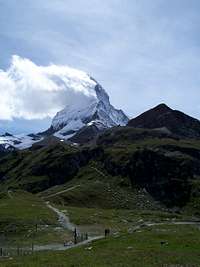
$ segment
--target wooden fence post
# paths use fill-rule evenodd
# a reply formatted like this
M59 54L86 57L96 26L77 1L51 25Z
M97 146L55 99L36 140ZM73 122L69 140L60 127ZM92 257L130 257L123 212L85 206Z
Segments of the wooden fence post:
M17 256L19 256L20 252L19 246L17 246Z

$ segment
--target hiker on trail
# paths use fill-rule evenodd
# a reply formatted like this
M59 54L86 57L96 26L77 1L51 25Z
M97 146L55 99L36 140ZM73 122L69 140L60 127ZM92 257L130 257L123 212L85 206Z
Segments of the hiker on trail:
M77 229L75 227L74 232L74 244L77 244L77 235L78 237L77 233Z
M110 229L105 229L105 237L109 236L110 234Z

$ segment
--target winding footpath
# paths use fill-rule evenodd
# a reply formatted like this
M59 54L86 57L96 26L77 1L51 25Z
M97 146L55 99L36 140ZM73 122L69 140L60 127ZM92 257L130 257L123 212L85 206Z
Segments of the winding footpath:
M62 227L62 228L66 229L70 231L74 231L75 229L76 228L79 233L78 228L78 227L72 223L70 222L69 217L62 212L58 209L54 207L48 202L46 202L47 207L53 211L58 215L58 221Z
M94 167L89 167L94 170L99 174L104 177L106 177L106 175L101 171Z
M45 251L49 250L56 251L64 251L72 248L79 247L83 245L85 245L93 241L102 239L103 238L105 237L103 236L98 236L94 237L89 237L88 240L83 241L77 244L73 244L68 246L65 246L61 244L55 244L43 245L39 246L39 245L34 246L34 251Z
M200 226L200 221L171 221L173 222L168 222L152 223L145 223L144 226L151 227L151 226L168 225L196 225Z
M78 243L79 244L73 244L66 246L65 246L62 244L57 244L39 245L35 245L34 247L34 251L48 251L46 250L61 251L66 250L84 245L85 245L93 241L98 240L104 238L104 236L96 236L90 237L89 235L88 239ZM46 202L47 207L56 213L58 217L58 221L63 229L71 231L74 231L76 227L76 230L79 235L80 233L80 232L78 228L75 224L71 223L69 217L63 213L63 212L58 209L54 207L48 202Z
M72 190L81 186L82 185L78 185L71 187L65 190L63 190L59 192L52 194L51 195L43 196L43 199L51 198L52 197L63 194L64 193Z
M84 245L96 240L98 240L104 238L104 236L96 236L94 237L88 237L88 240L83 241L77 244L73 244L65 247L64 245L60 244L52 244L41 246L35 246L34 249L35 251L54 250L54 251L59 250L66 250ZM80 232L78 228L75 224L71 223L69 217L66 215L61 211L54 207L48 202L46 202L48 208L49 208L55 212L58 216L58 220L62 228L73 232L76 227L77 233L81 233ZM149 223L146 222L133 228L133 232L138 230L144 227L158 226L161 225L196 225L200 226L200 222L196 221L176 221L172 222Z

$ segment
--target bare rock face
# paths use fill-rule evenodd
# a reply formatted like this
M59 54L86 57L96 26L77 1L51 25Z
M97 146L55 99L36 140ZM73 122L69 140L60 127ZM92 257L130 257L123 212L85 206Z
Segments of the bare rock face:
M146 128L150 129L159 128L165 129L167 131L180 137L187 138L200 138L200 121L185 114L179 111L171 109L167 105L163 104L161 104L147 111L135 118L129 121L128 126L138 128Z
M133 185L137 185L141 188L145 188L155 199L163 202L167 207L174 206L184 206L190 198L190 191L191 189L189 180L193 178L193 172L192 167L189 161L182 160L177 157L169 157L160 153L149 150L144 149L143 151L139 151L134 154L130 161L130 177Z

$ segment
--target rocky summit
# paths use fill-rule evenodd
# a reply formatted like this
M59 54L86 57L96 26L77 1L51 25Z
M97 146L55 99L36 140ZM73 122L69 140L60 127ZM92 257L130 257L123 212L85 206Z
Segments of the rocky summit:
M143 113L137 117L129 121L128 126L138 128L146 128L148 129L161 128L169 133L174 134L181 137L190 138L200 138L200 121L185 114L184 113L177 110L174 110L170 108L166 105L165 104L161 104Z

